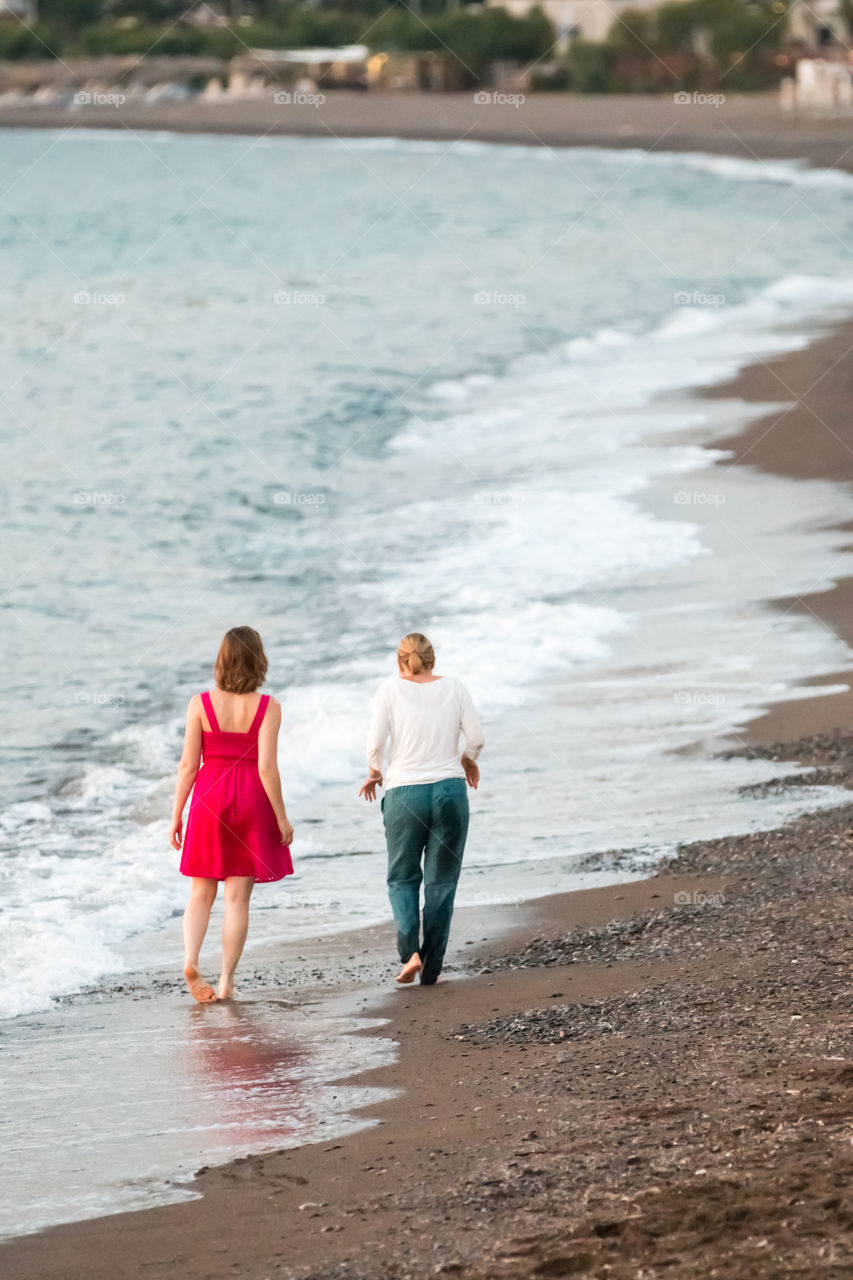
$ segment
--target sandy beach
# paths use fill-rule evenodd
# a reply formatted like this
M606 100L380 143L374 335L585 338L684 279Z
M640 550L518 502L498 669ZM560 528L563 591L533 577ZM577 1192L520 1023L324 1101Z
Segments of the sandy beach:
M849 117L794 117L780 109L778 94L727 94L722 105L674 101L674 96L530 94L518 105L478 102L474 94L368 93L330 91L319 106L275 103L272 92L262 98L144 104L69 109L26 103L0 106L0 127L88 128L243 134L249 136L382 137L511 143L516 145L562 147L581 146L705 152L748 159L800 159L820 167L853 168Z
M791 477L850 482L853 478L853 437L848 420L853 371L853 324L844 324L824 335L802 352L748 367L741 375L706 392L709 398L738 398L748 402L786 403L785 409L760 418L739 435L718 440L717 447L731 451L733 462L720 465L744 465ZM822 733L850 723L853 716L853 693L822 696L776 706L750 724L744 740L750 744L764 745ZM849 644L853 643L853 582L842 578L832 589L799 598L779 598L778 607L782 612L805 610ZM853 672L846 670L821 679L818 684L848 683Z
M199 1200L66 1226L11 1242L1 1252L4 1274L16 1280L84 1275L89 1278L266 1276L321 1280L454 1274L465 1278L588 1275L630 1278L677 1266L677 1275L849 1274L853 1237L849 1183L850 1040L847 917L852 889L849 860L851 805L779 832L691 846L657 876L636 884L531 903L523 927L499 954L482 953L478 977L394 994L374 1007L399 1045L399 1059L359 1081L400 1092L372 1110L375 1125L349 1138L246 1159L198 1174ZM822 777L849 784L849 736L788 746Z
M688 844L652 878L539 899L494 915L460 912L454 930L469 950L438 987L388 992L380 958L390 945L391 926L337 936L332 979L313 986L327 941L301 946L303 965L278 986L273 966L266 994L330 1001L331 1012L372 1022L352 1035L394 1041L395 1061L337 1081L342 1086L383 1092L358 1099L359 1131L198 1171L195 1199L58 1226L0 1246L0 1266L9 1280L219 1279L394 1280L444 1274L471 1280L581 1275L643 1280L659 1277L849 1276L853 1267L853 1199L850 1192L853 1049L849 1024L852 804L798 819L780 830ZM846 121L785 121L774 97L731 98L719 109L644 98L531 97L522 108L475 109L470 97L396 97L392 131L382 98L331 94L321 111L256 102L140 108L75 115L37 107L2 108L0 126L80 127L426 138L691 150L853 169ZM715 444L734 455L717 466L749 466L795 479L853 480L853 322L830 330L799 352L754 365L707 396L790 406ZM850 692L780 703L732 738L729 748L778 762L777 788L785 788L792 763L807 766L812 784L853 788ZM853 586L843 579L829 592L776 602L779 612L806 610L853 645ZM101 1006L107 1029L118 1038L134 1020L134 1002L113 985ZM162 998L175 1025L188 1008L177 984L161 974L138 998ZM136 1089L144 1090L144 1063L129 1058L126 1069ZM846 684L850 670L822 677L821 684Z

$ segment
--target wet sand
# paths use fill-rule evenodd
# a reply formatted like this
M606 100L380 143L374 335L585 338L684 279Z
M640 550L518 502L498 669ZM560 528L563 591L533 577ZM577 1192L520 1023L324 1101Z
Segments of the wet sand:
M364 1227L365 1249L375 1249L374 1228L394 1239L394 1225L373 1218L373 1208L347 1213L341 1198L365 1193L388 1211L402 1181L417 1188L434 1143L451 1141L458 1154L494 1142L489 1102L495 1067L464 1060L476 1055L459 1042L445 1043L445 1037L458 1021L484 1018L500 1008L550 998L559 987L550 971L530 970L490 975L490 947L480 942L477 978L450 978L433 988L414 987L370 1000L370 1017L389 1022L366 1034L398 1041L398 1060L388 1067L362 1073L340 1085L398 1092L397 1097L363 1109L359 1117L376 1123L348 1138L245 1159L202 1173L193 1185L204 1194L201 1199L68 1225L13 1241L0 1250L3 1276L88 1276L172 1275L178 1262L189 1276L259 1275L280 1248L282 1265L274 1274L299 1274L341 1251L318 1251L317 1242L352 1246L354 1226ZM662 884L655 878L616 888L591 889L528 903L505 938L505 949L522 953L539 934L562 933L568 919L582 931L600 929L616 915L626 919L669 902L675 882ZM601 967L590 974L592 985L577 988L602 998L623 992L624 976ZM687 894L720 892L719 878L691 873L679 883ZM110 1024L117 1036L139 1016L130 1004L125 1017L113 1008ZM225 1009L186 1010L193 1021L221 1022ZM350 1001L362 1008L367 996L363 988ZM346 1241L337 1239L344 1222L348 1230ZM433 1177L443 1167L430 1164ZM132 1062L127 1070L138 1081Z
M785 408L760 417L742 433L713 442L715 447L732 451L733 458L719 466L749 466L788 477L831 480L847 484L853 480L853 323L848 322L833 329L802 351L750 366L732 380L700 393L711 399L740 399L748 402L785 404ZM853 691L778 704L750 724L742 737L744 743L765 744L796 739L853 723ZM853 645L853 579L841 578L832 589L801 597L780 596L776 607L782 611L806 612L841 637L849 645ZM823 676L815 685L853 684L853 668Z
M0 127L89 128L242 134L252 136L379 137L513 143L518 145L634 147L661 150L701 151L750 159L803 159L813 165L853 170L850 118L794 117L780 109L778 94L728 94L720 107L701 102L678 103L673 95L612 95L530 94L518 105L477 101L474 93L447 94L328 91L321 105L276 104L271 90L261 98L150 104L129 102L122 105L69 109L44 105L0 105Z
M401 1091L372 1109L375 1125L351 1137L245 1159L199 1174L197 1200L70 1225L14 1241L0 1252L7 1280L220 1277L374 1280L447 1274L469 1279L586 1275L635 1280L637 1276L849 1275L853 1260L850 1117L853 1100L849 913L853 892L853 804L773 832L688 846L668 869L642 883L546 900L527 909L528 934L481 958L478 976L392 994L373 1010L387 1019L400 1048L397 1062L359 1076L359 1084ZM840 736L833 745L787 747L823 774L850 783L851 737Z

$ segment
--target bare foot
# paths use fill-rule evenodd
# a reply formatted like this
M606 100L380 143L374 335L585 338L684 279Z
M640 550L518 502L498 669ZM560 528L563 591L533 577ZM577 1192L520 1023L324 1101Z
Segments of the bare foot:
M224 976L221 976L218 988L219 999L224 1000L229 1000L233 999L234 991L233 979L228 979Z
M409 961L405 964L396 978L396 983L400 985L411 984L422 968L422 962L419 954L415 951Z
M217 1001L217 996L212 987L202 979L196 966L188 963L184 969L184 975L191 994L201 1005Z

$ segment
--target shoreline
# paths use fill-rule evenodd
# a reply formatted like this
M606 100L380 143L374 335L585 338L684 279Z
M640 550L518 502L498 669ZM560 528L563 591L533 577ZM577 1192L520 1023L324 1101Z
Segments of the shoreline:
M736 399L759 404L786 402L786 407L760 416L740 432L713 440L711 447L732 452L732 459L717 462L717 469L747 466L789 478L827 480L837 483L853 484L853 433L849 413L849 397L853 379L853 319L827 327L803 349L748 366L731 380L699 390L700 397L710 400ZM816 686L848 683L848 691L774 704L749 724L736 738L750 748L822 734L853 721L853 666L804 683ZM853 647L853 578L840 576L831 589L801 596L779 595L773 606L782 613L806 612Z
M597 893L609 923L586 925L566 920L564 902L539 907L536 932L523 947L502 947L477 977L388 994L373 1012L389 1020L398 1049L397 1061L358 1077L359 1083L397 1091L368 1110L374 1125L348 1137L245 1158L197 1174L199 1199L56 1227L0 1245L5 1276L16 1280L85 1274L89 1280L159 1277L277 1276L290 1280L387 1280L425 1274L454 1274L468 1280L578 1274L636 1277L637 1267L679 1258L679 1276L700 1277L722 1262L731 1277L751 1277L757 1257L813 1273L831 1240L841 1276L853 1255L847 1155L853 1057L842 968L850 954L843 923L853 885L848 854L853 803L822 817L798 819L788 830L698 843L646 881ZM838 744L835 766L851 786L849 736ZM807 922L800 908L804 891L814 906ZM802 848L813 853L804 884ZM385 1024L364 1034L386 1036Z
M739 157L753 161L787 160L853 172L853 154L849 142L849 117L795 117L781 110L777 93L732 94L719 106L675 103L673 95L578 95L555 93L526 95L520 105L476 103L474 94L362 93L341 90L328 93L320 106L274 103L272 92L263 98L207 102L197 99L180 103L70 109L35 104L0 105L0 129L110 129L129 133L157 131L254 137L394 138L418 141L471 142L564 148L571 147L634 148Z
M469 956L479 971L423 990L386 991L364 984L336 1003L372 1020L352 1037L393 1038L395 1061L336 1080L338 1089L382 1090L357 1110L358 1130L200 1169L188 1187L198 1198L57 1225L0 1243L0 1257L9 1280L169 1278L280 1277L284 1280L399 1280L411 1275L447 1274L470 1280L586 1274L634 1280L638 1267L679 1259L679 1276L702 1277L721 1264L732 1278L753 1276L756 1256L814 1272L831 1241L842 1274L853 1258L847 1141L853 1093L853 1046L846 1020L847 902L853 901L852 804L803 817L778 830L693 843L650 877L533 900L505 915L503 939L480 935ZM815 781L853 789L853 737L836 734L836 741L788 742L767 753L813 767ZM783 360L824 358L844 327ZM391 925L358 932L387 948ZM341 957L354 943L352 934L336 937ZM476 931L460 912L456 936Z
M841 1276L853 1255L847 1220L847 1157L833 1152L847 1136L853 1054L841 1007L833 1024L830 996L812 1001L810 983L837 982L848 960L842 919L853 890L837 860L848 851L853 811L835 810L797 820L791 867L813 841L826 841L829 879L812 887L820 912L820 956L807 954L811 920L795 931L788 882L777 903L761 864L788 840L785 830L696 843L675 867L643 879L531 900L500 944L474 945L482 973L423 990L379 994L364 985L352 995L388 1024L356 1035L394 1036L399 1061L337 1082L403 1090L357 1113L374 1124L347 1137L239 1159L203 1172L197 1180L202 1199L62 1225L0 1244L9 1280L86 1274L88 1280L174 1275L177 1267L191 1280L230 1275L368 1280L445 1272L463 1277L591 1274L606 1262L616 1280L679 1250L684 1276L704 1275L725 1257L732 1276L751 1276L759 1258L820 1264L817 1248L836 1241ZM712 442L736 455L717 466L750 465L794 477L853 480L853 427L846 422L847 388L853 378L852 320L819 337L802 350L754 366L699 395L759 402L797 399L794 409L763 416L737 435ZM842 751L801 741L848 723L853 692L777 704L732 738L746 751L783 743L774 759L806 759L822 780L851 784ZM842 579L830 592L777 600L778 609L807 609L848 643L853 643L853 579ZM745 934L715 921L715 894ZM771 1122L785 1132L795 1158L768 1136ZM813 1172L813 1190L796 1186L798 1161ZM755 1020L735 1017L746 1000L755 1000ZM847 669L814 683L851 682ZM708 1063L695 1063L697 1041L706 1047ZM386 946L390 925L371 930ZM741 918L740 906L751 901L759 907ZM740 1165L725 1164L734 1143ZM798 986L785 976L797 964ZM341 955L354 935L341 935ZM572 950L555 945L571 935Z

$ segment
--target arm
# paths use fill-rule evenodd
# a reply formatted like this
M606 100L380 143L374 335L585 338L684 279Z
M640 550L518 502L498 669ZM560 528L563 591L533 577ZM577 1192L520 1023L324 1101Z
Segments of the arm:
M199 695L195 695L190 701L187 708L184 743L182 755L178 770L174 803L170 831L170 842L173 848L180 851L182 845L183 827L183 811L200 768L202 727L201 716L201 700Z
M271 699L269 707L260 728L258 740L258 769L261 782L273 808L280 831L282 843L288 845L292 842L294 833L286 813L277 758L278 737L281 724L281 705L276 699Z
M482 727L469 692L463 684L461 688L462 700L460 716L460 728L465 740L465 748L461 760L468 785L477 790L480 777L480 772L477 759L485 741Z
M371 803L375 800L377 787L382 785L382 766L385 745L390 732L390 721L385 690L381 688L374 699L367 743L367 755L370 774L358 793Z

